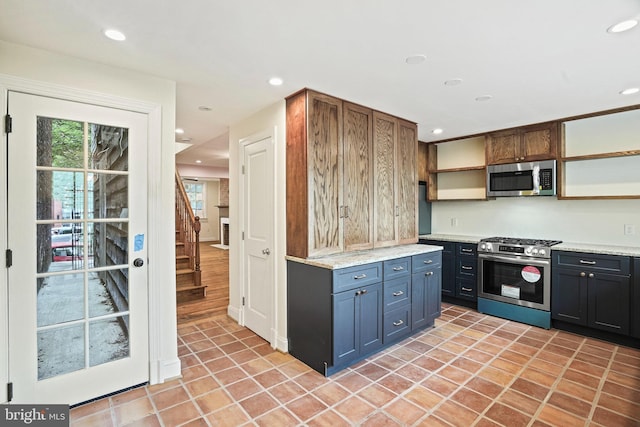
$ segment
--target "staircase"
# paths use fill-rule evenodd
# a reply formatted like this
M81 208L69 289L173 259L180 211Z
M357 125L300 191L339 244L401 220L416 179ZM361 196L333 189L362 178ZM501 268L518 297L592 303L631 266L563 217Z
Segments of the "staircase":
M198 217L194 215L181 179L181 178L176 170L175 180L176 182L176 233L175 237L176 251L176 295L178 303L186 302L204 298L206 295L206 285L202 285L201 278L199 244L199 236L201 225Z

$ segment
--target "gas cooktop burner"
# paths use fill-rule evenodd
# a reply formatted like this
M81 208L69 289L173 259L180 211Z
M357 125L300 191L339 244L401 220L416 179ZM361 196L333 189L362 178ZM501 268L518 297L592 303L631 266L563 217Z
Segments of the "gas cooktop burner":
M489 238L481 239L480 242L498 243L514 245L542 246L548 247L562 243L562 241L556 240L527 239L518 238L496 237L491 237Z
M526 239L520 238L494 237L482 239L478 245L478 252L489 253L518 256L526 256L540 258L550 258L550 247L563 242L556 240Z

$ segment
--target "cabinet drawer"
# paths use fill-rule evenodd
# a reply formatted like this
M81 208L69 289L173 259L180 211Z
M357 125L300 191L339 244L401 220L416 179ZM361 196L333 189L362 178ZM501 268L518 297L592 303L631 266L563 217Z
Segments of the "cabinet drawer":
M555 265L565 267L575 267L592 271L601 271L626 275L630 274L630 257L611 255L584 253L553 251Z
M475 300L477 296L477 284L475 280L458 279L456 282L457 292L457 296L461 298Z
M458 277L475 278L477 269L477 259L474 257L457 257L457 265L456 274Z
M385 281L391 279L411 274L411 257L406 257L402 258L388 260L383 262L383 276Z
M400 278L389 281L385 281L383 285L383 304L385 312L410 303L411 287L411 276L409 275L405 278Z
M384 314L383 329L384 338L383 339L383 343L385 344L395 339L410 333L411 331L410 325L411 325L410 315L411 309L410 305L407 305L391 311Z
M335 270L333 274L333 292L336 293L364 286L382 281L382 262L374 263Z
M412 256L412 273L422 272L435 267L441 266L442 260L442 255L441 251L432 252L418 255Z
M477 244L469 243L458 243L457 246L457 254L460 255L475 256L477 253Z

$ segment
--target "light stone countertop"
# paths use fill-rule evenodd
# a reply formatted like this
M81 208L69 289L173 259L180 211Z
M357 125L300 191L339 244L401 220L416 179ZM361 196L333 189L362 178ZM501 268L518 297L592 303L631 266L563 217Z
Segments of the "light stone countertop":
M640 247L601 244L570 242L565 242L551 247L552 250L556 250L574 252L582 252L598 254L603 254L640 257ZM476 236L460 235L438 234L419 235L420 239L448 241L467 243L477 243L483 238L492 236Z
M312 258L301 258L290 256L285 257L287 260L328 269L337 269L361 265L393 259L443 250L442 246L419 244L409 244L390 247L380 248L362 251L349 252L322 257Z

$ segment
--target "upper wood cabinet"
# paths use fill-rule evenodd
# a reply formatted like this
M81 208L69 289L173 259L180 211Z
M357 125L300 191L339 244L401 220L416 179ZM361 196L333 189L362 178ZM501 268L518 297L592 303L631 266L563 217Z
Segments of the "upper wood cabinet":
M386 114L374 111L373 116L374 178L374 247L380 247L417 242L418 233L417 198L418 183L417 176L417 154L418 150L417 133L417 127L414 123L408 122Z
M486 150L487 164L498 164L524 162L551 159L555 159L557 154L558 128L557 122L550 122L541 124L512 129L488 134Z

